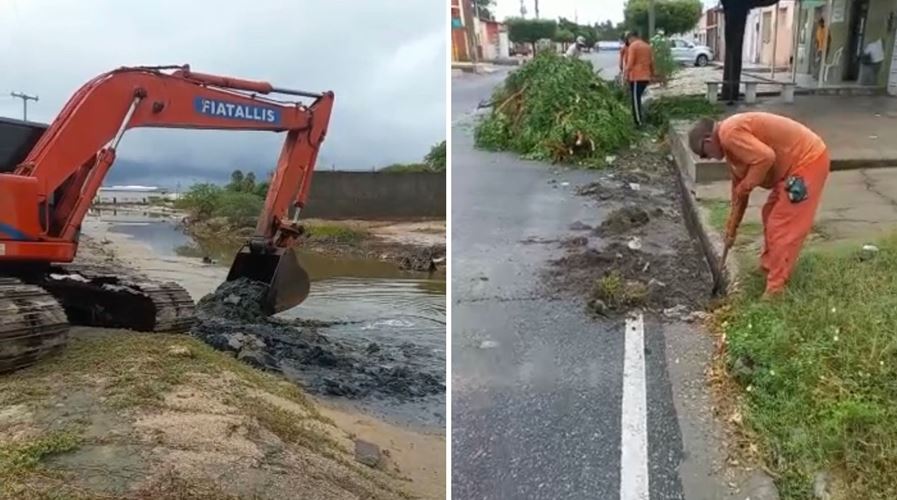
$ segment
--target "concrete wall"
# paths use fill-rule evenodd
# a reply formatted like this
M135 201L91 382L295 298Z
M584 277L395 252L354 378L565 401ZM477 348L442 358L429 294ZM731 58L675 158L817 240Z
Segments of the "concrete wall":
M333 172L329 171L317 171L314 175L307 205L301 215L306 218L353 218L362 219L395 218L446 217L446 178L444 174L422 173Z

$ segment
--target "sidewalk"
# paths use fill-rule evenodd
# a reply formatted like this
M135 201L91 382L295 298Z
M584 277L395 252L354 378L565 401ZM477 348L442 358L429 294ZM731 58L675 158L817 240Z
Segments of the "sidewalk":
M832 172L827 182L810 241L820 245L833 245L850 242L859 245L871 243L890 232L897 230L897 167L888 168L851 170ZM725 180L696 187L696 196L699 203L710 212L710 218L718 220L728 214L731 185ZM756 238L759 245L761 237L761 209L769 192L758 188L752 194L740 235L747 239Z
M767 111L790 117L806 125L818 133L829 146L833 170L865 168L897 167L897 99L884 96L833 97L829 96L799 96L794 104L787 104L779 100L767 100L751 106L726 107L726 115L749 111ZM724 162L700 160L691 154L691 159L695 165L693 178L697 184L702 184L727 179L728 175ZM690 123L678 122L673 125L672 140L684 145Z

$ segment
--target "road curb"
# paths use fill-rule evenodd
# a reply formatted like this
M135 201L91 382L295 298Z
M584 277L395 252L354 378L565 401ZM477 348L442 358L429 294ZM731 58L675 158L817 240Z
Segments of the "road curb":
M682 210L688 231L699 243L700 247L714 280L720 280L728 293L734 292L736 286L738 269L734 256L727 260L727 264L723 270L720 261L724 245L722 235L711 225L709 211L699 205L696 197L694 180L695 162L691 153L682 136L671 132L668 136L675 165L675 175L680 193Z

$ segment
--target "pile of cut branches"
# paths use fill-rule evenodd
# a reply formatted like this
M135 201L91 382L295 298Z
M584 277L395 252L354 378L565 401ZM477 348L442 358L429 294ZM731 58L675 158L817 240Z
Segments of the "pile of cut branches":
M589 61L567 58L547 51L540 54L509 76L493 95L493 110L476 126L475 137L477 147L489 150L507 150L514 151L529 159L594 166L601 166L606 155L613 154L630 144L636 136L627 100L619 87L598 77Z

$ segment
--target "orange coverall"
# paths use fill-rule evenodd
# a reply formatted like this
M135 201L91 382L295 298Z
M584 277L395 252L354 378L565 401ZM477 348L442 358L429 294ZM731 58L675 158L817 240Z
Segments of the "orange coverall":
M764 248L760 259L761 267L766 274L766 294L781 292L792 273L804 241L812 226L830 168L830 161L827 147L819 136L798 122L778 115L760 112L748 112L735 115L718 123L717 134L725 156L729 163L732 180L732 206L727 225L727 235L733 238L743 218L751 191L758 186L772 190L761 212L764 230ZM786 190L786 181L789 176L800 176L807 187L807 199L796 203L791 201Z

